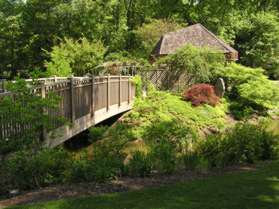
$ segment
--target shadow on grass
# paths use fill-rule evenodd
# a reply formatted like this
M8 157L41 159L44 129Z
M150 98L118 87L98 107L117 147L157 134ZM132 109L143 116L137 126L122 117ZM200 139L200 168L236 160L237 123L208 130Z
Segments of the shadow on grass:
M62 200L39 205L15 207L23 209L67 209L109 209L145 209L149 208L156 209L239 209L279 209L279 162L275 162L270 165L257 171L253 172L234 173L221 176L212 177L181 184L167 186L159 188L146 189L127 193L121 193L90 198L90 197L85 198Z

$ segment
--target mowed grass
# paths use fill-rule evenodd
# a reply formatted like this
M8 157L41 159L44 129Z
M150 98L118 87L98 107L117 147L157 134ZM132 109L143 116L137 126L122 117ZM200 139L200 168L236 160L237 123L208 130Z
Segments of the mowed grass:
M217 176L173 185L156 188L146 189L139 191L106 195L95 197L91 197L72 199L68 199L45 203L41 204L13 207L13 209L279 209L279 162L275 162L267 166L254 171L226 174L222 176Z

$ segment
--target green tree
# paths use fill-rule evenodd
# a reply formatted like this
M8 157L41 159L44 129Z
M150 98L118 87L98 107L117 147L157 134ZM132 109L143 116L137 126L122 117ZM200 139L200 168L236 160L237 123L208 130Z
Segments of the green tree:
M96 42L90 42L85 38L76 41L72 39L66 39L57 46L53 47L50 53L51 61L46 62L47 68L47 74L50 76L56 75L57 76L68 76L72 74L78 76L82 76L93 71L96 66L102 63L106 49L100 41Z
M267 70L270 76L277 79L279 78L279 17L272 13L260 13L256 15L253 15L237 35L236 44L239 49L241 55L241 62L246 65L253 67L261 67Z

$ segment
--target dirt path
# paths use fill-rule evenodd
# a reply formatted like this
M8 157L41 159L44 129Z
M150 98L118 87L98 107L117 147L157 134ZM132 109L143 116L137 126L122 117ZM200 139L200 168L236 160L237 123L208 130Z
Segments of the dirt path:
M181 182L186 182L195 179L199 179L206 178L211 176L215 176L222 175L225 173L237 172L250 171L255 171L258 167L262 167L264 165L259 165L257 166L244 166L232 167L221 170L217 170L206 173L200 173L187 171L177 173L171 176L155 174L153 176L146 178L127 178L129 177L120 178L109 183L104 184L88 183L84 183L72 185L55 186L51 187L43 188L39 190L27 192L15 197L8 199L0 201L0 209L4 208L9 206L42 202L67 198L79 197L88 196L95 196L108 193L123 192L129 191L138 190L149 187L159 186Z

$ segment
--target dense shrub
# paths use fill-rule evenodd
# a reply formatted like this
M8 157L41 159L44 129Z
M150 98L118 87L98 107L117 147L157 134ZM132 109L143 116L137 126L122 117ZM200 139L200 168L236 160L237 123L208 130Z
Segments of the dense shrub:
M237 100L239 101L231 101L229 104L229 109L230 113L234 116L234 119L239 120L245 120L252 116L252 115L257 112L252 108L250 103L245 102L241 102L241 100Z
M152 151L154 167L156 169L160 172L164 173L169 174L173 173L175 170L177 161L176 152L176 145L166 140L160 140L159 142L152 147Z
M14 154L10 157L4 163L3 169L5 170L5 178L8 184L6 185L7 189L28 189L37 188L57 183L60 183L64 181L64 173L69 167L71 163L71 159L68 153L60 149L54 149L50 150L46 149L41 151L37 153L32 153L25 151L20 151Z
M32 93L32 86L37 84L36 82L32 83L27 83L26 81L18 79L13 83L8 83L6 87L14 96L6 96L0 99L0 117L7 118L11 121L15 122L19 124L30 124L30 125L27 131L22 131L20 136L13 136L9 137L4 140L0 140L0 156L4 156L16 151L30 149L37 149L42 145L39 142L40 132L41 134L42 127L49 129L53 128L53 121L64 122L62 118L53 116L51 119L46 112L42 112L43 109L56 110L58 104L60 99L57 95L50 93L47 98L43 98L40 96Z
M219 102L219 98L216 96L215 92L214 87L208 84L197 84L195 85L194 85L188 90L184 93L184 97L187 101L191 101L194 106L198 106L202 104L208 104L212 106L214 106Z
M112 179L117 176L120 175L123 169L123 158L121 154L116 154L112 152L116 150L109 150L101 146L102 147L95 147L91 159L86 152L78 161L74 161L68 174L67 179L70 182L82 182L86 181L105 182Z
M236 44L238 45L240 53L242 54L240 62L244 64L253 67L261 67L267 70L268 74L272 77L278 79L279 77L279 64L278 60L279 50L279 19L276 13L270 12L260 12L259 14L253 15L246 19L245 24L240 30L236 39Z
M105 133L108 129L108 127L106 126L93 126L95 127L91 127L89 130L89 141L91 142L95 142L103 138L103 137Z
M133 176L145 177L151 174L152 169L152 165L153 161L152 156L150 153L145 153L141 151L137 151L133 153L132 154L132 158L131 158L126 166L126 171L128 175Z
M264 81L268 80L266 76L264 74L264 70L260 68L252 68L244 66L239 64L231 63L224 67L225 66L216 66L212 71L212 75L213 79L221 77L225 79L227 87L228 90L232 90L233 87L238 86L251 80L264 80Z
M221 52L207 48L201 48L195 47L191 45L186 45L186 46L178 50L173 54L159 60L157 63L159 65L163 64L168 66L169 72L167 76L170 81L175 82L183 76L184 85L190 85L195 83L208 82L212 76L211 73L212 69L217 65L224 65L225 61L224 55Z
M182 158L184 166L186 170L192 170L196 169L199 163L199 157L196 153L192 151L193 152L187 152L183 154Z
M218 67L213 70L214 77L222 77L226 80L227 90L227 94L231 100L237 102L240 107L243 107L239 110L248 110L252 113L252 110L257 111L260 113L266 113L270 110L279 110L279 86L275 83L267 78L264 74L264 70L259 68L255 69L235 64L231 64L226 67ZM241 115L241 113L238 114Z
M198 148L198 154L208 160L211 166L216 166L220 167L230 165L242 163L253 163L260 160L270 160L278 158L278 150L279 138L266 131L264 127L260 125L244 124L238 124L231 130L225 133L209 137L207 140L201 142Z
M135 76L132 81L134 84L136 88L136 97L141 97L142 95L143 88L143 84L142 80L140 76Z
M60 45L53 47L50 53L51 60L48 62L46 62L47 68L47 74L50 76L69 76L73 74L76 76L83 76L87 73L93 72L93 69L97 66L102 63L104 56L105 52L105 48L101 42L89 42L86 38L82 38L82 39L75 41L71 39L65 39L65 41L60 43Z
M251 101L257 105L261 108L266 109L279 109L279 85L272 82L273 81L265 80L250 80L250 81L237 87L238 92L241 97L249 101Z

